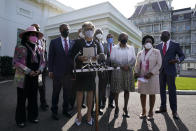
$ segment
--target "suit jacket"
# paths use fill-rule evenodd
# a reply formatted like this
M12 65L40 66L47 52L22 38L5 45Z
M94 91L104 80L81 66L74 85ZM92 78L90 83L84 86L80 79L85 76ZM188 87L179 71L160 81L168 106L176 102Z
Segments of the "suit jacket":
M160 51L158 49L154 49L153 47L153 50L149 57L149 72L153 73L153 75L159 75L159 69L161 68L162 62ZM135 72L138 73L144 74L141 70L141 55L143 51L144 50L140 51L137 55L137 58L135 66Z
M49 72L53 72L54 76L57 77L63 77L64 75L68 75L72 74L73 66L73 60L71 56L71 50L75 42L76 41L70 40L69 41L69 50L67 56L64 49L62 45L61 37L58 37L58 38L51 40L49 48L49 53L48 64Z
M171 75L176 76L176 68L175 64L170 64L169 61L173 59L176 59L176 55L178 55L180 63L181 62L185 59L185 56L180 47L179 44L172 41L170 41L169 47L164 57L162 46L163 48L163 43L161 43L155 47L158 49L159 49L162 57L162 65L160 69L160 74L163 70L167 75Z

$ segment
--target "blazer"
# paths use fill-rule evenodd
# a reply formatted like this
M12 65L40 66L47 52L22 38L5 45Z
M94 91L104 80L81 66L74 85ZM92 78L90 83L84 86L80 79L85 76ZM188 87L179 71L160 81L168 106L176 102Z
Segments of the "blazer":
M48 64L48 68L49 72L53 72L54 76L57 77L63 77L64 75L68 75L72 74L73 66L73 60L71 56L71 50L75 42L76 41L70 40L69 41L69 48L67 56L65 52L65 51L62 45L61 37L58 37L58 38L51 40L49 48Z
M162 64L162 60L160 52L158 49L154 49L153 47L153 50L149 57L149 72L153 73L153 75L159 75L159 69L160 69ZM135 73L142 73L141 70L141 55L143 50L141 51L137 54L137 57L135 67Z
M172 41L170 41L169 47L164 57L162 46L163 48L163 43L161 43L155 47L158 49L159 49L162 57L162 65L160 69L160 74L163 71L168 75L176 76L176 68L175 64L170 64L169 61L173 59L176 59L176 55L178 55L179 59L179 62L182 62L185 58L185 56L180 47L179 43L176 43Z
M25 75L29 74L31 71L31 69L27 67L27 49L26 47L22 45L17 45L19 46L16 46L14 55L13 62L15 69L16 69L14 79L14 83L16 87L23 88L24 86ZM40 54L40 62L39 69L42 73L45 67L46 61L45 63L44 53L41 49L40 50L38 45L38 51L37 49L39 56Z

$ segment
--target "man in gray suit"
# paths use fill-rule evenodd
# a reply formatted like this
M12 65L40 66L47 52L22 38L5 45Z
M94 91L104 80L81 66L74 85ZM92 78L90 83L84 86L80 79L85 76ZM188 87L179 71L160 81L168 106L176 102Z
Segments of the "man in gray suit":
M63 113L66 117L70 118L72 115L70 112L70 107L69 109L71 103L69 102L71 99L71 89L72 85L71 78L72 80L73 61L70 52L71 49L74 43L74 41L70 40L68 36L69 34L69 25L65 24L61 24L59 28L61 35L61 36L55 39L51 40L50 46L49 49L49 66L48 64L49 70L49 77L53 79L53 86L52 101L52 105L51 109L52 113L52 117L54 120L58 120L59 119L57 114L58 112L58 108L59 94L62 86L63 88Z

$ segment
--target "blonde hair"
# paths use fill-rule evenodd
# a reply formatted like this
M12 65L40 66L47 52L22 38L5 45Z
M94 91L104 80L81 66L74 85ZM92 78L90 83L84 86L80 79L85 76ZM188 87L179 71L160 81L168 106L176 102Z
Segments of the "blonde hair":
M95 27L92 22L88 21L89 22L84 22L82 26L82 32L84 33L87 29L88 26L92 27L94 31L95 29Z

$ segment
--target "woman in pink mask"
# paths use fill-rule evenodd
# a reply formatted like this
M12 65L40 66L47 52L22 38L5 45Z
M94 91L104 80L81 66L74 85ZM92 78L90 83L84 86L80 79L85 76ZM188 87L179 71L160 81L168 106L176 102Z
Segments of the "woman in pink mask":
M39 122L38 117L38 106L37 101L38 81L38 77L39 75L43 70L45 66L45 62L43 54L37 45L37 41L43 37L43 33L36 31L35 27L31 26L30 26L23 32L18 36L22 39L21 44L17 45L15 49L15 52L13 61L15 69L16 69L14 81L15 85L17 88L17 104L15 117L16 123L18 127L24 127L25 125L25 121L28 120L33 123L37 123ZM28 106L26 109L26 100L28 100ZM27 108L27 112L26 114L26 110Z

